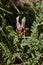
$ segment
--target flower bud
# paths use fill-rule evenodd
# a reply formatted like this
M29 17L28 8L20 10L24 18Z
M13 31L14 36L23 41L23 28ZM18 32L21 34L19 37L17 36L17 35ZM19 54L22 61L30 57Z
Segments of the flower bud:
M17 32L18 32L17 28L16 31Z
M24 32L25 34L26 30L25 28L23 32Z

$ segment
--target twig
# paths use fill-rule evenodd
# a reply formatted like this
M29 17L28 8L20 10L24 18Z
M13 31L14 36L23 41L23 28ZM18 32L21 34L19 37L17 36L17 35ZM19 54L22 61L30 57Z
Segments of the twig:
M2 29L5 25L5 23L6 21L2 15L0 15L0 17L1 17L3 22L2 23Z
M1 27L0 26L0 31L1 29L2 33L4 36L9 46L10 45L11 47L11 44L8 43L10 43L8 39L7 40L7 35L6 35ZM12 46L11 48L13 51L14 53L14 50Z
M10 0L10 1L19 14L20 14L20 11L19 10L13 2L13 1Z
M0 7L0 11L1 10L7 13L12 14L13 14L13 13L6 10Z

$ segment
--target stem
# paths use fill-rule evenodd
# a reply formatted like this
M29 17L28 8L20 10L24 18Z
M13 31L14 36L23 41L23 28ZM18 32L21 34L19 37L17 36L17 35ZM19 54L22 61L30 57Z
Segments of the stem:
M19 14L20 14L20 11L19 10L13 2L13 1L10 0L10 1Z
M0 11L1 10L7 13L12 14L13 14L13 13L6 10L0 7Z

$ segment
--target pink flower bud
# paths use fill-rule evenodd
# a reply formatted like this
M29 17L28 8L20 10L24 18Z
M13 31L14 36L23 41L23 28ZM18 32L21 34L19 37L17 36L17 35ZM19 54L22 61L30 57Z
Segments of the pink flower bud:
M26 30L25 28L23 32L24 32L25 34Z
M18 32L17 28L16 27L16 32Z
M21 24L22 29L23 28L25 24L25 18L24 16L21 22L23 22Z
M18 23L16 23L17 30L18 29L20 28L20 24Z
M16 26L18 30L20 28L19 17L19 15L16 19Z

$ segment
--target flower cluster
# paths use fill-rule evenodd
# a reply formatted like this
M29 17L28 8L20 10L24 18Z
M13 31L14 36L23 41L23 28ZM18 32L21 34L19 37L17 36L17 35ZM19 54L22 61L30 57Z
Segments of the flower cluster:
M16 19L16 31L18 34L20 38L21 38L23 34L27 31L27 28L25 28L24 27L26 19L24 16L22 20L21 21L21 25L19 22L19 15ZM24 31L23 29L24 28ZM23 30L23 31L22 32L22 30Z

